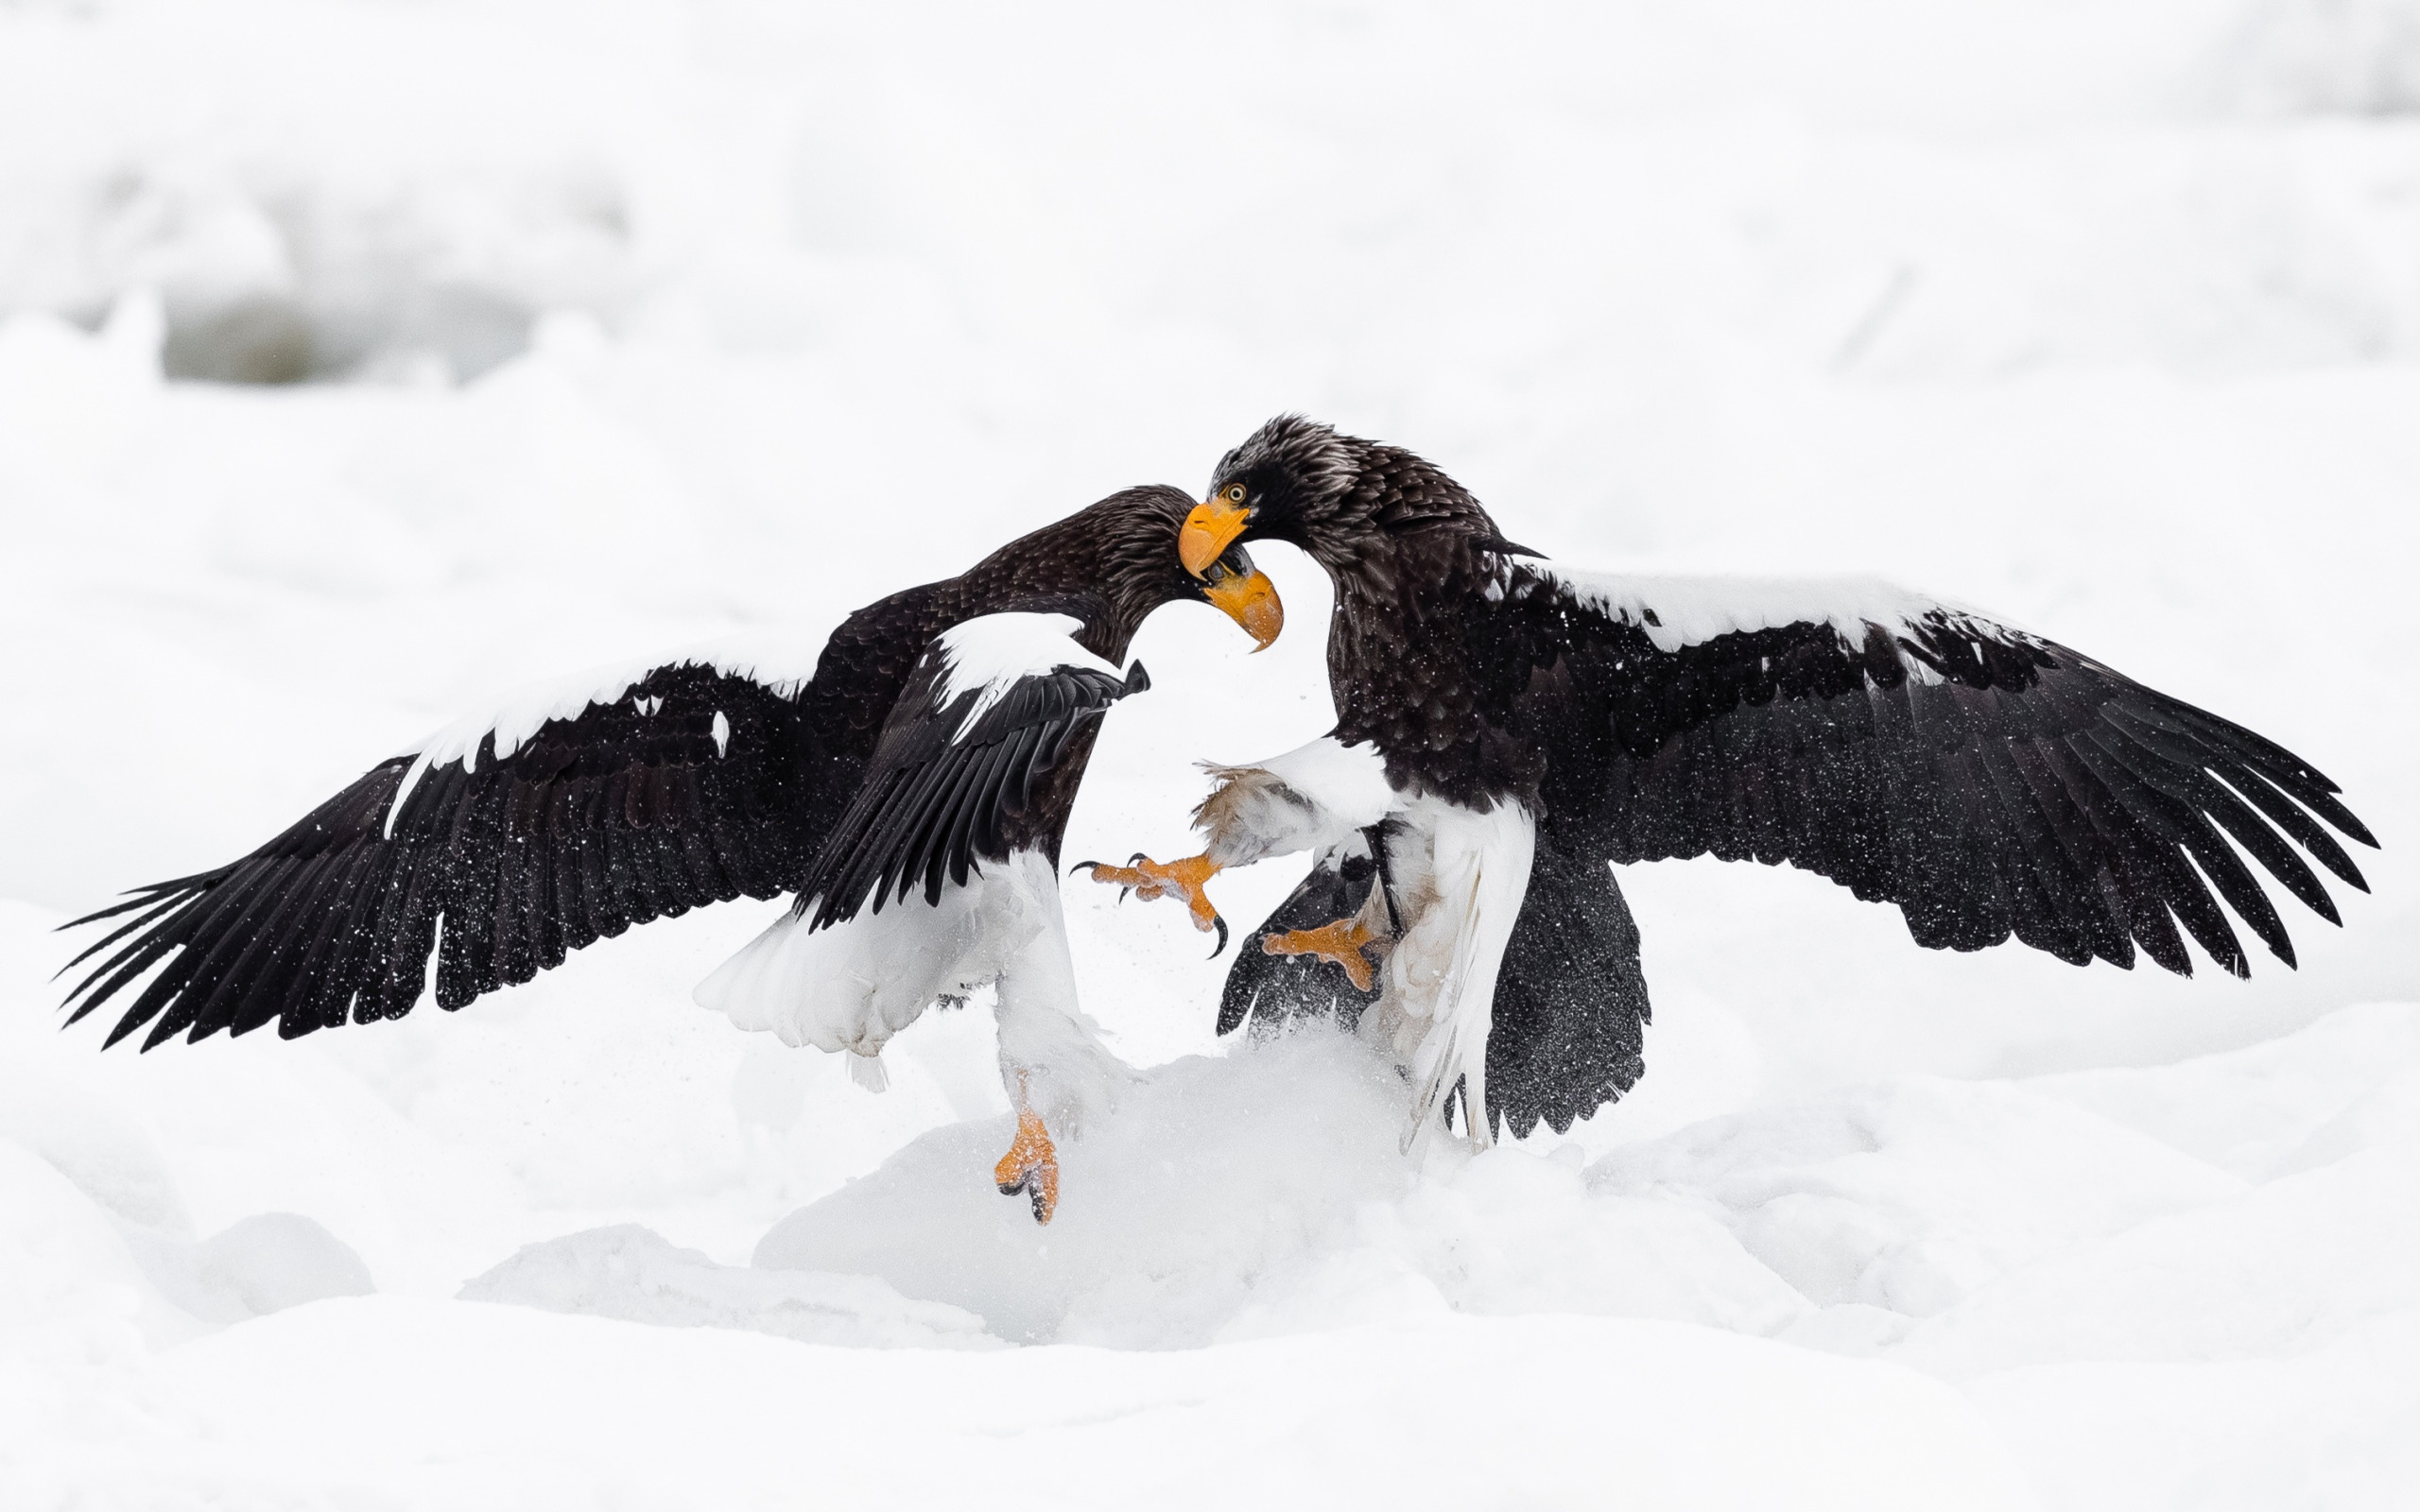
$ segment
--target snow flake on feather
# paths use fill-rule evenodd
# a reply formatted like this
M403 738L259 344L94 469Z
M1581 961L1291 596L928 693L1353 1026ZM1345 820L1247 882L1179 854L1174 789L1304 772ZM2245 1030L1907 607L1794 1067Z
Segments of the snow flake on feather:
M1547 579L1582 603L1641 629L1659 649L1668 653L1727 635L1806 624L1827 624L1852 649L1864 644L1870 627L1879 627L1900 644L1921 628L1933 638L1946 629L1979 646L1984 643L2043 645L2042 638L1957 602L1908 590L1876 578L1853 576L1791 579L1736 576L1673 576L1601 573L1533 560L1509 569ZM1911 676L1921 682L1940 682L1940 675L1920 657L1902 655Z
M1061 667L1081 668L1121 678L1120 669L1077 644L1073 637L1082 627L1080 620L1064 613L1007 611L977 617L948 627L938 638L943 660L943 674L936 694L937 706L945 709L970 690L978 693L975 704L959 722L952 743L960 738L1021 679L1047 674Z
M662 699L631 697L630 691L660 668L695 665L756 682L782 697L792 697L811 679L838 616L827 620L743 632L646 662L617 662L527 684L506 695L486 709L448 724L399 754L415 757L388 808L385 832L389 837L406 800L430 768L458 759L466 773L475 770L483 746L493 762L509 759L550 721L576 718L591 707L608 707L628 697L643 716L660 712ZM729 721L720 719L716 730L718 750L728 742Z

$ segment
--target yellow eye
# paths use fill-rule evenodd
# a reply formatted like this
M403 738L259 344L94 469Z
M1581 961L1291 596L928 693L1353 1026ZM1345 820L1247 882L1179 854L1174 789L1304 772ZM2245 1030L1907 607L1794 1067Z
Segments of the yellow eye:
M1233 484L1223 490L1223 496L1231 503L1240 505L1246 496L1246 491L1242 484Z

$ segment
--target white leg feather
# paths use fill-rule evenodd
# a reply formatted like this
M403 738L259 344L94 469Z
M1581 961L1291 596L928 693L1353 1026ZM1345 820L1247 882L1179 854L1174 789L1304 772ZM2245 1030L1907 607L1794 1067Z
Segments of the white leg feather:
M959 887L945 888L937 905L914 897L820 931L786 913L696 988L696 999L748 1029L769 1030L790 1044L848 1053L852 1079L877 1091L888 1082L879 1056L885 1043L942 997L963 998L996 981L1002 1074L1014 1098L1021 1084L1030 1084L1032 1107L1058 1126L1098 1110L1132 1074L1100 1043L1097 1025L1080 1011L1057 882L1046 857L1023 851Z
M1493 1143L1493 1127L1486 1115L1486 1056L1496 980L1527 889L1534 854L1535 823L1525 809L1508 802L1485 814L1425 799L1412 807L1412 833L1427 842L1392 850L1399 888L1409 896L1411 919L1391 956L1382 1012L1417 1087L1402 1143L1408 1152L1441 1124L1445 1102L1459 1082L1464 1090L1465 1135L1478 1148Z
M1045 927L1036 932L1009 962L999 977L995 1011L1000 1070L1013 1105L1039 1114L1056 1136L1071 1136L1113 1106L1119 1090L1135 1079L1135 1074L1101 1042L1098 1024L1079 1008L1071 953L1054 888Z

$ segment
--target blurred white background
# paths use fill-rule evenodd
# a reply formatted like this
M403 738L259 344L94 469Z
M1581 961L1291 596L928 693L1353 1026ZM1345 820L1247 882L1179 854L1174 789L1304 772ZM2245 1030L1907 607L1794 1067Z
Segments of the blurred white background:
M56 923L128 886L237 855L373 762L515 681L855 603L959 569L1009 537L1132 482L1201 486L1219 452L1285 408L1416 448L1472 486L1517 541L1595 567L1877 572L1991 608L2282 741L2332 775L2386 844L2342 931L2290 914L2304 970L2257 957L2251 984L1916 952L1896 917L1809 877L1692 862L1627 871L1659 1010L1641 1091L1576 1133L1592 1187L1713 1216L1795 1302L1706 1280L1579 1293L1470 1282L1461 1245L1520 1244L1586 1275L1714 1275L1630 1209L1622 1258L1430 1171L1389 1225L1453 1243L1335 1237L1336 1192L1305 1194L1293 1246L1212 1251L1167 1292L1118 1292L1145 1241L1063 1239L1074 1313L1010 1329L971 1281L948 1297L1014 1336L1200 1344L1256 1277L1331 1266L1253 1315L1276 1332L1387 1319L1397 1281L1464 1313L1596 1312L1772 1335L1966 1380L2061 1316L2102 1319L1941 1406L2008 1460L1884 1478L1922 1505L2007 1481L2056 1505L2368 1505L2419 1470L2388 1427L2420 1387L2419 1297L2378 1235L2420 1229L2408 1195L2420 1095L2407 1008L2420 994L2411 585L2420 535L2420 5L2409 0L1634 0L1600 5L807 6L763 0L0 0L0 1152L27 1151L0 1259L0 1377L85 1451L26 1459L14 1500L347 1496L331 1468L193 1445L209 1433L146 1406L203 1345L287 1362L338 1335L266 1337L263 1265L340 1292L344 1266L285 1230L210 1249L248 1216L303 1213L385 1292L443 1297L526 1242L631 1221L735 1263L784 1214L998 1098L979 1016L919 1026L886 1101L688 1006L686 988L768 917L745 904L648 929L467 1010L314 1039L97 1057L100 1022L54 1031ZM1207 611L1170 610L1137 645L1160 690L1110 722L1070 853L1178 849L1202 759L1261 756L1324 729L1319 575L1278 547L1289 638L1253 661ZM1088 1005L1138 1064L1208 1052L1219 971L1180 915L1075 900ZM2149 1137L2215 1166L2067 1231L2074 1179ZM1827 1121L1910 1147L1927 1182L1859 1184L1811 1154ZM2269 1254L2290 1234L2313 1270L2156 1286L2220 1251ZM2240 1207L2332 1151L2374 1173L2290 1210ZM2014 1087L2124 1127L2054 1137L1993 1111ZM416 1314L393 1329L320 1303L332 1330L465 1330L466 1349L558 1349ZM392 1470L393 1504L473 1504L490 1483ZM586 1504L582 1450L497 1504ZM2145 1214L2191 1208L2238 1227L2146 1240ZM1288 879L1239 876L1222 901L1248 920ZM1844 1209L1777 1218L1785 1188ZM1619 1477L1574 1467L1575 1505Z

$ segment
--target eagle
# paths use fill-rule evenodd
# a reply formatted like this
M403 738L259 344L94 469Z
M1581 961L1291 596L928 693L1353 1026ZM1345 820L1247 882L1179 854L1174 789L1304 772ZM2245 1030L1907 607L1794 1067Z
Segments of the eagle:
M2250 963L2220 899L2289 967L2295 957L2285 925L2245 856L2322 918L2342 923L2330 896L2297 848L2353 888L2367 885L2330 831L2377 846L2325 776L2280 746L1999 617L1876 581L1660 577L1575 570L1508 541L1471 492L1414 453L1282 415L1226 455L1178 538L1183 563L1202 571L1249 540L1290 541L1327 571L1337 593L1327 659L1338 724L1311 746L1249 766L1221 769L1196 816L1205 850L1183 861L1095 868L1094 879L1186 902L1204 929L1217 915L1201 887L1219 869L1305 849L1316 856L1307 877L1240 950L1224 985L1219 1031L1328 1015L1391 1044L1413 1090L1405 1144L1456 1120L1474 1143L1569 1125L1627 1091L1640 1075L1649 1006L1636 928L1608 864L1703 856L1798 867L1899 908L1918 946L1971 952L2014 938L2071 963L2152 961L2190 975L2179 925L2227 972L2247 976Z
M1053 1129L1068 1133L1125 1075L1078 1008L1057 885L1059 847L1103 713L1150 683L1141 664L1119 668L1144 619L1173 601L1207 602L1267 647L1284 624L1279 596L1239 546L1197 572L1181 566L1174 541L1193 498L1174 487L1124 490L1005 546L956 577L897 592L849 615L826 635L715 645L656 664L601 670L526 692L379 764L250 854L216 868L140 888L66 928L131 915L68 964L101 957L67 998L71 1023L149 975L106 1039L106 1047L150 1024L142 1047L277 1024L281 1037L406 1015L422 999L434 954L434 998L448 1011L562 963L569 953L644 922L720 901L795 895L795 905L697 989L700 1002L792 1042L849 1053L856 1080L879 1090L883 1044L929 1006L995 986L1000 1066L1019 1124L994 1180L1047 1223L1059 1195Z

